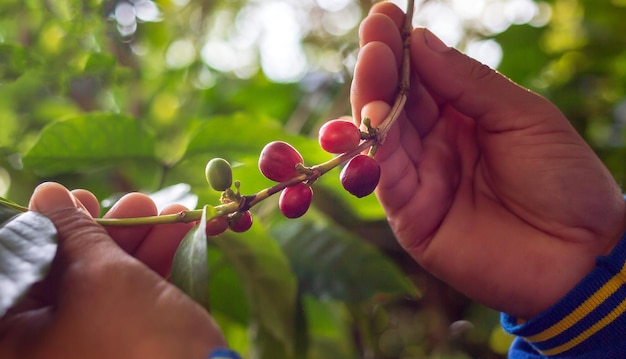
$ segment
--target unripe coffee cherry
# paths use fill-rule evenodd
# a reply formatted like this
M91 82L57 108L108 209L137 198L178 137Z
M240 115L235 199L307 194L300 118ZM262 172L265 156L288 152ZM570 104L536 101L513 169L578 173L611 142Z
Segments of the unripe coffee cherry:
M299 152L292 146L285 142L279 141L275 141L267 144L261 151L258 164L260 170L264 176L271 180L278 182L282 182L297 176L299 173L296 167L297 164L303 164L303 159Z
M318 138L321 148L328 152L335 154L345 153L354 149L359 145L361 138L361 134L359 128L351 121L340 119L336 119L327 122L319 129Z
M298 183L294 185L283 189L279 198L279 210L288 218L297 218L305 214L311 204L313 192L310 186L303 183Z
M208 162L205 170L205 174L207 181L214 190L220 191L224 191L232 186L232 169L229 163L225 160L221 158L213 158Z
M207 221L205 231L207 236L216 236L226 231L229 227L229 222L228 218L224 215Z
M248 209L247 211L240 213L235 213L229 217L229 227L232 231L237 232L244 232L251 228L253 221L251 213Z
M381 169L378 163L374 159L367 155L359 154L351 159L342 170L340 174L340 179L343 186L348 192L359 198L368 195L373 192L377 185L380 178Z

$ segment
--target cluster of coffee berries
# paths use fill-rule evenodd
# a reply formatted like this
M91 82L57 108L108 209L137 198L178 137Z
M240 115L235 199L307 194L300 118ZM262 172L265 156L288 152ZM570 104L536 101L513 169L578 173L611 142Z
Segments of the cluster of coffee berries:
M312 203L313 191L309 184L315 180L313 170L304 166L304 160L300 153L289 143L281 141L274 141L267 144L261 151L258 162L259 169L264 176L273 181L281 183L291 180L305 173L311 175L282 189L279 199L279 208L283 215L289 218L297 218L305 214ZM340 173L340 179L343 186L348 192L359 198L371 194L377 186L380 176L380 166L371 156L363 154L356 154L349 160ZM321 148L332 154L345 154L356 150L369 133L363 133L353 122L343 119L334 119L324 124L319 131L318 138ZM208 182L212 188L218 191L222 191L222 203L226 203L241 199L237 182L236 193L231 190L233 183L231 166L225 159L215 158L208 162L205 173ZM236 232L244 232L252 226L252 216L249 210L232 213L211 219L206 225L207 235L214 236L222 233L229 228ZM373 129L368 126L368 131Z
M340 173L340 179L343 187L350 193L359 198L363 197L372 193L377 186L380 176L380 167L376 161L370 156L362 154L358 154L349 160ZM320 128L318 138L321 147L329 153L338 154L345 153L356 149L359 145L362 138L361 132L357 126L352 122L344 119L335 119L326 123Z
M231 165L224 159L220 158L215 158L210 160L207 164L205 171L206 180L212 188L223 193L221 201L224 203L233 202L229 196L235 197L239 194L234 193L231 188L233 184L232 169ZM250 210L240 212L236 212L211 219L206 224L206 232L207 236L216 236L229 229L235 232L244 232L251 228L253 220Z
M262 150L258 162L259 169L264 176L273 181L279 182L283 182L293 178L299 175L301 166L303 166L303 159L299 152L291 145L282 141L269 142ZM307 183L299 182L282 190L279 199L279 210L288 218L297 218L305 214L309 207L312 201L313 192L311 188Z

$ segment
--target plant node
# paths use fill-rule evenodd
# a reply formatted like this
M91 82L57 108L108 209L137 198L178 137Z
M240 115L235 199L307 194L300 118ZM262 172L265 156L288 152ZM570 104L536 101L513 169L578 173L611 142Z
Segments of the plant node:
M238 209L239 212L244 212L248 210L252 207L252 201L254 201L256 197L256 195L248 195L246 196L239 196Z

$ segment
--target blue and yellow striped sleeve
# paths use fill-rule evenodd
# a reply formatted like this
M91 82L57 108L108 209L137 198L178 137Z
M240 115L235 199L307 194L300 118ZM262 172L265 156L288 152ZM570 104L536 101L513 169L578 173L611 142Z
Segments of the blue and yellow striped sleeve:
M608 256L598 258L594 270L581 281L577 286L558 302L543 313L525 323L507 314L501 314L501 322L504 329L517 337L509 351L509 358L514 359L554 358L567 359L598 358L626 358L626 235L624 235L618 244Z

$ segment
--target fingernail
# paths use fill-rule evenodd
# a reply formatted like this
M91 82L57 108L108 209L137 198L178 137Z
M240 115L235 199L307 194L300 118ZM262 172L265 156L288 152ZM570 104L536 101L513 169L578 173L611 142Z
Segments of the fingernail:
M443 52L448 50L449 48L445 43L434 34L430 31L428 29L424 29L423 35L426 43L430 49L436 52Z
M71 194L66 188L59 184L50 182L47 182L39 185L35 190L31 198L30 205L29 204L30 209L42 213L49 213L68 208L76 208L76 203L73 196Z

